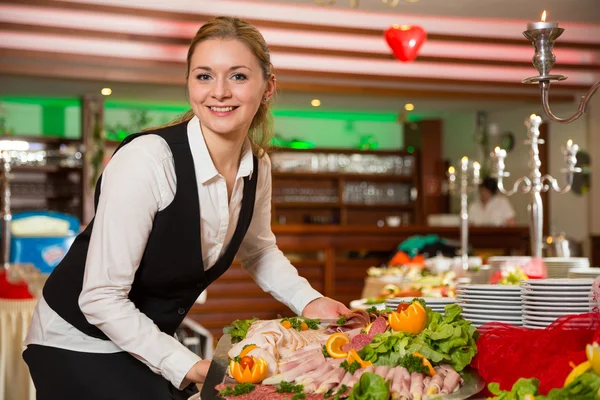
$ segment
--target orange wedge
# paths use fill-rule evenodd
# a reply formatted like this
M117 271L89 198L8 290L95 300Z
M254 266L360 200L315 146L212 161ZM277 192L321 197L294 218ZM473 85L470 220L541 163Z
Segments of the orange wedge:
M433 376L436 375L436 372L429 360L427 359L421 354L417 352L413 353L413 356L421 357L423 360L423 365L428 368L429 372L429 375Z
M254 349L258 348L257 347L256 345L252 344L244 348L239 355L240 358L246 357L248 353Z
M331 335L328 339L326 343L326 349L329 354L332 358L346 358L349 353L342 351L342 346L351 342L349 337L346 334L338 332Z
M348 352L347 361L350 366L354 361L356 361L360 364L361 368L365 368L368 366L373 366L372 362L367 362L363 361L354 349L352 349Z

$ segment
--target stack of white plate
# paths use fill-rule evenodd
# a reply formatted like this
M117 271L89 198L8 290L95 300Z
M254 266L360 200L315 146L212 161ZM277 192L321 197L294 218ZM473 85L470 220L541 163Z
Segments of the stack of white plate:
M571 268L568 272L568 278L590 278L594 279L599 276L600 276L600 268Z
M589 268L590 266L588 258L582 257L572 257L568 258L560 257L548 257L542 259L547 269L548 274L548 278L567 278L569 270L573 268Z
M456 299L447 297L443 298L423 297L422 299L425 301L426 305L432 309L432 311L438 312L443 314L445 306L451 304L456 303ZM390 308L396 309L399 304L403 302L409 303L415 298L411 297L400 297L398 298L393 298L387 299L385 305Z
M590 291L593 283L593 279L586 278L572 279L558 279L545 279L521 281L521 296L523 304L523 322L525 327L532 328L544 328L553 323L556 319L565 315L586 313L590 311L593 304L590 299Z
M521 288L516 285L471 284L459 284L457 287L457 299L463 310L462 314L464 318L471 321L473 325L478 327L488 322L501 322L518 326L522 325Z

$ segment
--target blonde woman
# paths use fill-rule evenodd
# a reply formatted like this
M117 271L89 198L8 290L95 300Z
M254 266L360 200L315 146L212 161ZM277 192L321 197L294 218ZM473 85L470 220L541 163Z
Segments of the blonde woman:
M173 124L130 136L120 145L96 186L96 215L85 231L78 236L67 255L49 278L30 327L24 357L29 366L40 400L97 399L118 400L187 398L206 376L210 361L201 360L172 336L200 293L228 269L236 255L260 287L297 313L308 317L334 318L349 311L345 306L316 292L278 249L270 225L271 197L271 166L263 148L270 141L269 103L276 89L268 47L259 31L247 22L235 18L219 17L203 25L192 41L187 58L187 85L191 110Z

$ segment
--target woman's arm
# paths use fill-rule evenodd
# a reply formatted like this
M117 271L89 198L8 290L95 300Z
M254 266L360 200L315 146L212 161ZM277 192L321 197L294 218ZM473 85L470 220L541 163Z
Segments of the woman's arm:
M117 152L103 173L102 190L94 221L86 263L83 287L79 300L80 308L89 322L102 330L111 341L149 366L155 373L159 373L179 388L186 386L185 376L190 372L190 377L197 379L199 357L181 344L173 337L161 332L158 327L129 300L128 295L143 254L157 212L167 206L173 200L175 189L175 176L171 153L165 141L157 136L149 135L136 139Z
M297 271L277 246L275 236L271 229L271 166L267 155L266 156L259 160L259 172L254 212L250 226L238 253L238 257L244 267L263 290L269 293L279 301L285 304L298 315L302 313L307 304L322 296L319 292L313 289L306 279L299 276Z

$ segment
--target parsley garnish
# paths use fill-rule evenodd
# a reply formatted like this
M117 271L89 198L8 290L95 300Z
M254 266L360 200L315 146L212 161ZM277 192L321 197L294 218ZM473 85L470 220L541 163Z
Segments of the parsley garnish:
M238 356L235 356L232 360L237 363L240 363L241 362L241 358L238 354Z
M301 400L306 398L306 394L304 393L297 393L290 399L293 400Z
M376 306L373 306L369 308L365 311L368 313L373 313L378 314L378 311Z
M231 335L231 342L235 343L239 342L244 339L246 335L248 330L253 323L259 319L256 317L250 320L237 320L233 321L231 325L223 328L223 333Z
M340 365L341 369L342 368L353 375L355 371L361 368L360 363L359 365L358 361L353 361L352 364L349 364L347 360L344 360Z
M322 395L324 399L340 400L340 396L345 395L343 394L347 392L348 388L346 385L341 385L339 390L338 391L334 393L333 389Z
M282 381L279 386L279 387L276 391L279 393L302 393L304 388L303 385L295 385L292 383L286 381Z
M323 345L322 347L322 351L325 358L331 358L331 357L327 350L326 345Z
M337 325L342 325L346 323L346 318L345 316L341 316L336 322Z
M305 322L309 329L316 330L320 329L319 328L320 320L318 319L312 319L304 318L293 317L289 318L283 318L281 322L288 321L293 329L300 331L302 330L302 323Z
M429 368L423 364L423 357L415 356L411 354L406 354L400 361L399 365L406 368L410 372L416 372L421 373L425 375L429 375Z
M237 396L249 393L253 391L257 387L250 383L241 383L234 386L228 386L218 394L222 397L231 396Z

